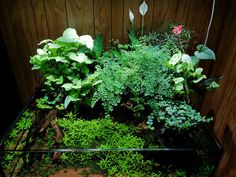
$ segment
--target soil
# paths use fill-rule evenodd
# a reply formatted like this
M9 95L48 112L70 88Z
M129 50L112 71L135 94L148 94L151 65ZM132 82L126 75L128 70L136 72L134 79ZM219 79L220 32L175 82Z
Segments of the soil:
M89 171L89 168L81 168L79 169L64 169L60 170L56 173L52 175L49 175L49 177L86 177L84 176L89 177L105 177L101 174L96 174L86 173L85 175L85 170L86 172ZM36 177L42 177L40 176L36 175L38 176L33 176ZM31 177L33 177L32 175Z

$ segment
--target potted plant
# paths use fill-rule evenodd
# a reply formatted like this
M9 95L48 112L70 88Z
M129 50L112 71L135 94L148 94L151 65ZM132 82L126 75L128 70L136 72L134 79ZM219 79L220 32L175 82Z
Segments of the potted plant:
M203 74L203 68L198 66L200 60L216 59L213 51L204 45L199 45L192 56L186 53L188 43L190 39L190 33L181 25L171 25L165 32L145 34L143 30L144 16L148 9L147 3L143 2L140 7L140 12L142 16L142 27L140 33L136 33L133 25L134 17L130 10L129 15L132 28L129 34L129 44L121 44L115 41L110 44L109 50L104 51L102 45L102 35L97 35L94 41L90 35L78 36L75 29L69 28L64 31L63 35L55 40L46 40L42 41L36 55L31 57L30 62L33 66L32 69L40 71L43 77L43 83L17 120L15 127L11 129L1 145L3 155L1 161L6 173L21 175L32 173L47 175L59 169L90 167L83 170L85 175L94 171L100 175L113 176L200 176L209 176L217 165L221 151L213 137L205 126L212 121L212 117L203 116L194 108L196 99L200 90L214 89L219 86L215 80Z

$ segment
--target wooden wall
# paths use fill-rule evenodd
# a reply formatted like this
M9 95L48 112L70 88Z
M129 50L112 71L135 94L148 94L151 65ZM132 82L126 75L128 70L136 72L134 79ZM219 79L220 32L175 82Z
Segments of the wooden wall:
M99 33L103 35L106 46L111 39L118 39L122 42L127 42L127 31L130 27L128 16L128 8L132 10L135 16L135 24L138 29L140 27L141 21L138 8L143 0L0 0L0 30L5 42L20 94L23 103L26 103L37 85L37 80L39 76L37 72L32 72L29 62L29 57L36 53L37 44L42 40L49 38L54 39L60 36L67 27L71 27L76 28L79 35L88 34L94 36ZM236 176L234 169L236 166L236 116L236 79L236 64L235 57L236 37L235 30L236 32L235 0L216 0L216 5L215 14L208 42L208 46L216 51L217 55L217 61L212 63L206 62L202 64L210 75L225 77L220 81L221 87L215 91L205 96L201 109L204 114L211 111L215 114L214 132L219 138L226 150L221 164L219 168L217 177L232 176ZM179 22L195 32L194 39L199 43L203 43L210 15L212 0L146 0L149 7L148 12L145 17L145 31L154 31L162 27L165 22Z
M84 34L88 34L95 36L98 32L103 35L105 44L108 44L111 39L118 39L122 42L127 42L127 31L130 27L130 23L128 17L128 8L132 10L135 16L135 25L139 29L141 21L138 10L141 0L1 0L0 5L0 29L6 44L14 73L17 80L17 84L24 104L33 93L37 84L38 72L31 72L31 66L28 58L36 53L37 44L44 39L50 38L54 39L60 36L64 30L68 27L76 28L79 35ZM155 30L161 26L163 22L177 21L196 31L196 39L201 42L205 34L211 4L211 0L146 0L149 7L145 22L145 31Z
M217 9L217 13L221 14L222 18L224 19L221 25L220 35L216 42L216 48L217 58L216 62L212 63L209 73L209 75L214 76L222 76L222 78L219 83L220 83L220 87L213 92L206 94L203 101L202 106L202 113L212 112L214 116L214 132L220 141L224 148L225 152L220 165L218 169L217 177L236 177L236 0L221 2L221 10Z

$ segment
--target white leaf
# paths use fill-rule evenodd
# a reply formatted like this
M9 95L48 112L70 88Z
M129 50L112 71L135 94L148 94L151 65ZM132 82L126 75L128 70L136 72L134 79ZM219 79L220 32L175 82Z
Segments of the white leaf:
M79 37L79 42L84 45L91 50L92 50L94 45L94 41L90 35L83 35Z
M181 61L187 63L191 63L192 61L191 62L191 57L189 55L185 54L183 54L181 58Z
M143 16L147 13L148 9L148 6L144 0L143 3L140 5L139 10L140 14Z
M78 42L79 40L79 36L77 34L75 29L71 28L67 28L63 33L63 36L62 36L56 39L59 41L64 42L70 42L68 43L74 42Z
M40 45L46 43L52 42L52 40L50 39L46 39L42 41L37 45Z
M175 54L170 58L169 63L170 64L174 66L175 65L181 60L182 54L180 51L179 52Z
M37 54L40 55L45 55L47 53L45 52L41 49L37 49Z
M130 9L129 10L129 18L131 23L135 22L134 21L134 15Z
M66 109L71 101L69 96L68 95L65 99L64 104L64 108Z

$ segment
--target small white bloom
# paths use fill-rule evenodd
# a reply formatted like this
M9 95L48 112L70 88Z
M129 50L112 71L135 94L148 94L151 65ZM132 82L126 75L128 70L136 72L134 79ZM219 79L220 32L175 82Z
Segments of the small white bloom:
M84 45L91 50L92 50L94 45L94 41L90 35L83 35L79 37L79 42Z
M139 10L140 14L143 16L147 13L148 9L148 6L144 0L143 3L140 5Z
M134 21L134 15L130 9L129 10L129 18L131 23L135 22Z

